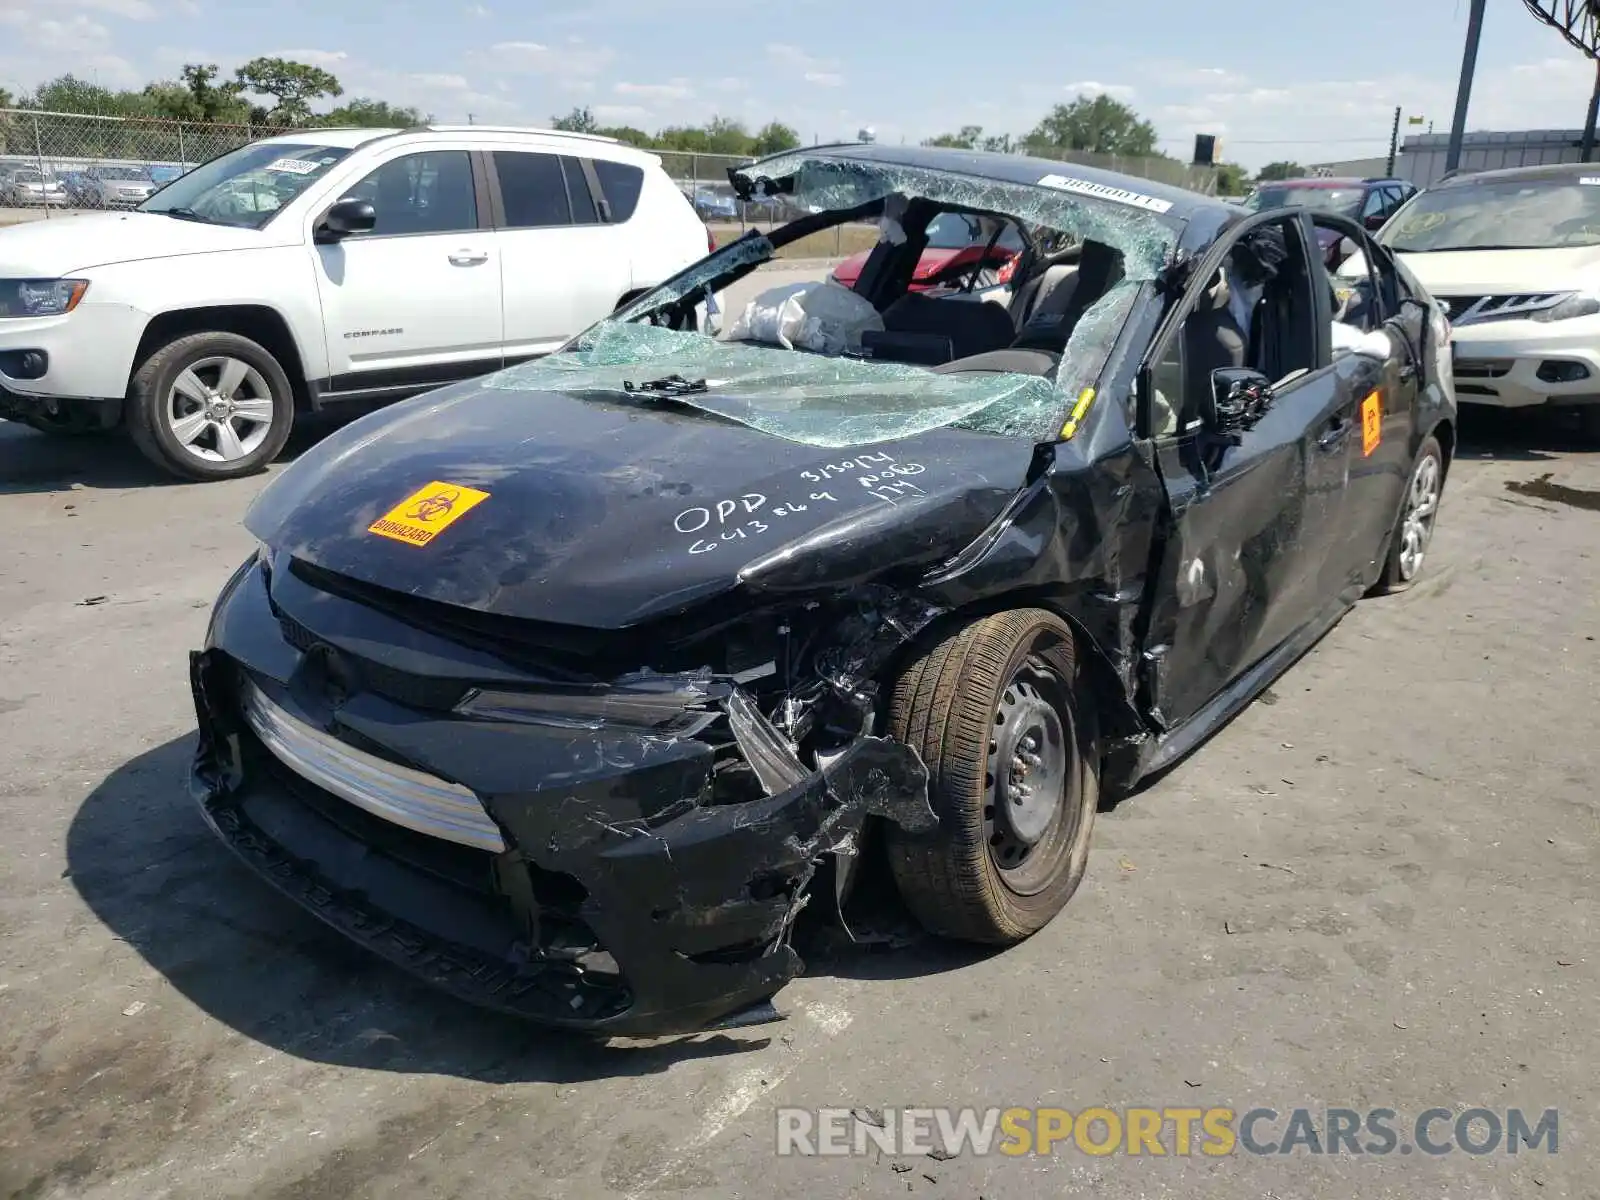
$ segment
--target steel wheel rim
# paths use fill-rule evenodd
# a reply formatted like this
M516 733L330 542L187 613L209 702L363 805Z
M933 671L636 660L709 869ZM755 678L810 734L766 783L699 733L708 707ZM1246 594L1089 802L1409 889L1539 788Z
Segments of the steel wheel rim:
M985 765L983 829L987 850L1001 882L1016 895L1035 895L1048 886L1069 854L1082 818L1072 800L1076 763L1076 745L1065 684L1037 653L1030 653L1002 690L995 714Z
M165 417L169 431L185 453L209 463L233 463L248 457L265 442L274 420L274 405L269 385L260 371L237 357L221 355L199 359L181 371L169 389L165 405Z
M1410 581L1420 573L1431 541L1440 495L1441 467L1438 457L1429 454L1419 463L1409 486L1402 518L1399 569L1402 581Z

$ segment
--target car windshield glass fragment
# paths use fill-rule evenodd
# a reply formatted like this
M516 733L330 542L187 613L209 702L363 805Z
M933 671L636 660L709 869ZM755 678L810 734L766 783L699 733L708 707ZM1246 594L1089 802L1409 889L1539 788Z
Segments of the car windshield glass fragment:
M259 228L349 153L349 148L277 142L252 144L219 157L176 179L139 207L143 212L176 214L220 224Z
M791 202L804 210L842 214L883 201L883 218L859 227L882 244L905 240L892 214L912 201L951 206L937 221L974 219L953 208L971 209L1116 252L1119 272L1095 278L1094 292L1056 306L1071 319L1044 324L1048 346L1008 357L1004 365L943 370L864 347L886 325L867 299L836 283L773 268L777 287L740 289L745 299L723 314L719 335L666 326L657 319L675 307L699 302L775 257L775 247L765 235L750 235L728 245L576 338L562 352L489 376L485 387L545 391L693 407L810 446L843 448L902 438L946 425L1046 442L1059 436L1065 414L1083 390L1096 384L1144 285L1167 265L1181 225L1165 216L1168 205L1127 188L1102 199L1103 185L1052 172L1037 184L1016 184L950 172L794 155L771 162L799 175ZM1001 311L980 314L996 329L992 349L1005 349L1039 331L1025 313L1008 310L1020 279L994 293L924 292L919 297L938 305L992 305ZM769 332L778 324L795 331L794 338ZM842 334L831 338L830 320Z
M1320 211L1352 215L1360 209L1363 196L1361 189L1320 187L1263 187L1248 200L1247 206L1257 212L1287 207L1301 206Z
M1458 251L1576 247L1600 245L1600 171L1592 176L1550 181L1469 182L1420 193L1381 238L1388 247L1399 252Z

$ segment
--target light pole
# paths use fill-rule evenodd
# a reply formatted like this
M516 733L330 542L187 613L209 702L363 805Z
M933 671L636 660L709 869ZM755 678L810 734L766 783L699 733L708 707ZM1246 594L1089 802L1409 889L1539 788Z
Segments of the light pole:
M1446 162L1446 173L1456 170L1459 166L1470 98L1481 36L1486 0L1472 0L1455 109ZM1558 4L1562 0L1552 0Z

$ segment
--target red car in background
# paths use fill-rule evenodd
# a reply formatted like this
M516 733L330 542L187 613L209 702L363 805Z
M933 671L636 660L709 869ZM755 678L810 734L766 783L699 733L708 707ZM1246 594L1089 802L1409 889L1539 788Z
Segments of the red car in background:
M954 212L945 212L937 217L927 228L928 241L915 270L909 290L924 291L959 278L981 263L994 274L991 285L1003 284L1008 281L1025 246L1022 234L1015 224L1007 222L985 257L985 251L995 237L996 225L995 219ZM847 259L833 271L833 280L846 287L854 287L871 252L863 251Z

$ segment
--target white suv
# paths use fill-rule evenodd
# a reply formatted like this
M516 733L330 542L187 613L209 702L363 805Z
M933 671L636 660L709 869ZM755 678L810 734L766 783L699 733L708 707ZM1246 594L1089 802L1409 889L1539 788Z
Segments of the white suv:
M0 232L0 414L61 433L124 426L145 455L179 476L226 479L260 469L282 449L296 412L345 401L395 400L552 351L573 335L706 254L710 234L654 156L596 136L478 126L408 130L312 130L254 143L219 157L174 181L133 212L24 224Z

